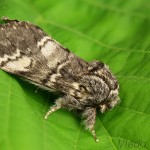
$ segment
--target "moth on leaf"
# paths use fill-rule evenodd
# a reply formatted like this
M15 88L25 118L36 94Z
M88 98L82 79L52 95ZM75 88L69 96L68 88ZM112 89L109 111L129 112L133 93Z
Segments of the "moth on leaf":
M114 75L112 74L107 65L102 62L96 61L88 62L80 58L71 52L49 36L39 27L28 22L21 21L15 20L11 20L6 17L1 18L5 23L0 25L0 68L5 71L19 76L24 78L34 84L42 88L46 89L50 91L59 91L64 95L55 100L55 105L51 106L45 117L46 120L50 114L55 111L59 109L64 108L70 110L80 110L82 118L85 128L89 130L92 134L96 141L98 141L95 131L94 127L96 116L97 110L102 113L107 110L112 108L118 104L120 100L118 94L119 87L118 82Z

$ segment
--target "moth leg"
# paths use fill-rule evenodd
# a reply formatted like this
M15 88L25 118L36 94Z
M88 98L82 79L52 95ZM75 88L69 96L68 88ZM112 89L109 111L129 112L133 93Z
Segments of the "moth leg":
M107 104L100 104L99 106L101 114L102 113L104 113L107 109L108 111L108 107Z
M61 109L62 104L61 106L62 100L64 98L59 98L58 100L57 98L55 105L51 106L47 113L46 114L44 118L47 119L49 115L59 109Z
M46 114L44 118L47 119L50 114L61 108L60 106L54 105L53 107L52 105Z
M106 102L99 105L100 111L102 113L103 113L107 110L111 109L117 105L120 101L121 100L118 99L114 100L110 101L112 100L108 101L106 101Z
M82 115L82 119L85 120L83 122L85 126L86 129L90 130L90 131L96 142L100 142L99 141L96 135L94 127L96 119L96 108L90 107L85 107L87 108L83 111Z
M50 114L55 111L59 109L64 108L71 110L74 109L72 110L77 109L82 109L82 107L80 105L79 101L74 98L71 96L66 96L59 98L55 101L55 105L50 107L49 111L46 113L45 118L46 120Z

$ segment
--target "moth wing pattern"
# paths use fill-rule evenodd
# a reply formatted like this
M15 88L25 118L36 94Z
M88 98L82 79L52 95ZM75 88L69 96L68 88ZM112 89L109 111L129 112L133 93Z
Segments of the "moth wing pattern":
M35 84L42 85L43 79L47 78L48 74L54 70L49 68L55 68L57 64L57 63L61 62L62 58L64 59L67 54L67 50L65 54L61 49L66 49L50 37L40 28L35 25L31 23L22 21L14 20L10 20L7 18L2 18L5 22L4 24L0 24L0 68L10 73L16 74L25 78L35 83ZM54 53L57 53L57 57L55 57Z

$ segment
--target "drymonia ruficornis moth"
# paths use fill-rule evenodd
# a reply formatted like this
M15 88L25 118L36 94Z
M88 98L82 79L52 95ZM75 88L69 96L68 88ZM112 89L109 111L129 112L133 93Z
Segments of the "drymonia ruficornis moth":
M58 91L64 95L55 100L55 105L51 106L50 109L45 116L45 120L53 112L59 109L64 108L71 110L80 110L84 125L87 130L88 128L97 142L98 140L95 131L94 127L96 116L96 111L98 110L102 113L108 109L112 108L118 104L120 100L118 94L119 85L116 79L111 72L105 63L96 61L88 62L78 57L49 36L40 28L33 24L28 22L21 21L15 20L11 20L6 17L1 18L6 22L0 25L0 68L5 71L22 77L36 85L42 88L49 90Z

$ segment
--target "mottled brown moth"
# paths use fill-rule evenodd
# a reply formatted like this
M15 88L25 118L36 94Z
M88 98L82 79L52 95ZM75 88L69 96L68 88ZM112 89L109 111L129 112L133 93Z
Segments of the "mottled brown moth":
M6 23L0 24L0 68L5 71L19 76L24 78L34 84L42 88L46 89L50 91L58 91L64 95L57 99L56 98L55 105L51 106L45 117L46 120L50 114L58 109L65 108L69 110L80 110L82 118L84 124L86 129L89 129L96 141L98 141L94 128L97 109L102 113L107 110L112 108L118 104L120 100L118 94L119 85L116 79L109 69L107 65L102 62L95 61L91 62L88 62L78 57L49 36L40 28L33 24L28 22L21 21L15 20L11 20L6 17L1 18Z

